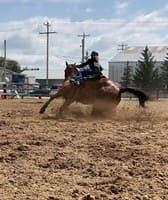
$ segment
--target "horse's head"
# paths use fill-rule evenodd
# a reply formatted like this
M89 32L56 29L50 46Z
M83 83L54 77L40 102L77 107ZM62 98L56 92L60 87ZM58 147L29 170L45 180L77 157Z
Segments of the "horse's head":
M68 62L66 62L66 67L64 71L65 73L65 81L68 80L72 79L75 75L77 73L77 69L75 64L68 64Z

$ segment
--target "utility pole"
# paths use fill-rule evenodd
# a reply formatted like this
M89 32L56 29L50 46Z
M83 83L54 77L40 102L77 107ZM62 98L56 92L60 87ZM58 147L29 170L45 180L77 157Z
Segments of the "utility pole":
M4 75L3 79L5 83L6 79L6 40L4 40L4 64L3 62L4 66L3 65L4 68Z
M123 52L123 51L125 48L126 47L129 45L123 43L119 45L117 45L121 48L117 49L122 52Z
M83 31L83 34L79 35L78 36L78 37L82 37L82 46L81 44L82 50L82 63L84 63L85 59L85 38L91 36L89 34L85 34Z
M42 23L46 26L47 30L46 32L40 32L40 34L46 34L47 36L46 53L46 86L48 89L48 78L49 64L49 34L54 34L58 32L55 32L49 31L50 23L48 21L44 23Z
M89 56L89 52L87 50L86 53L85 60L88 60Z

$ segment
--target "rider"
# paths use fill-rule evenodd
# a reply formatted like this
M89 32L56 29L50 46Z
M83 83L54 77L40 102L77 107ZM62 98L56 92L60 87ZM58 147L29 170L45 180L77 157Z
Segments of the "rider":
M84 79L82 78L87 78L96 80L99 79L102 74L101 72L103 69L101 65L99 63L99 56L98 52L94 51L92 51L91 54L91 58L90 58L85 62L79 65L76 65L76 67L80 69L77 73L75 77L74 76L75 82L75 83L79 85L80 84L80 80Z

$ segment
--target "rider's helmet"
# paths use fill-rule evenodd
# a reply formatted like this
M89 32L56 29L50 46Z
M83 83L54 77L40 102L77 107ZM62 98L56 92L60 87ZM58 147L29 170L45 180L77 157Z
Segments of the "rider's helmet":
M94 51L92 51L91 54L91 58L96 58L94 57L99 56L98 52Z

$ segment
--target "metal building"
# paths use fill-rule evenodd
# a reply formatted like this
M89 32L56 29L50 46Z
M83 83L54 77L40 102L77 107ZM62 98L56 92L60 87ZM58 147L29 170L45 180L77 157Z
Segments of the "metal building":
M124 69L126 66L128 61L130 63L128 64L132 67L133 73L137 66L137 62L142 56L141 52L142 53L145 47L140 47L126 47L123 51L119 53L113 58L109 61L109 78L112 80L119 82L121 81L121 77L123 76ZM168 51L168 46L150 46L152 47L148 47L150 51L154 57L154 59L156 62L155 66L159 69L161 65L161 64L165 58L166 54Z

